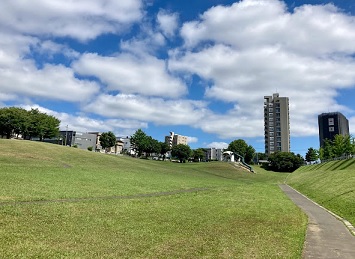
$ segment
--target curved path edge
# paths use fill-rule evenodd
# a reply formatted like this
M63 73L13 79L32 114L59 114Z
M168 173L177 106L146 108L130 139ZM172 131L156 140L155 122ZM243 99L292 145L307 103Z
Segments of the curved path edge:
M355 259L355 244L354 227L347 221L330 211L321 206L307 197L286 184L280 184L279 186L290 199L301 209L307 214L309 220L307 228L306 237L303 253L303 258L334 258Z

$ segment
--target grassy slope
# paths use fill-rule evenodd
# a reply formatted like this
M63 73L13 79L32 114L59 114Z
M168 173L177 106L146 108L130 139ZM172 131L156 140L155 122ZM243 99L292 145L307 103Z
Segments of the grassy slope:
M287 174L268 173L257 167L257 175L238 170L224 162L180 164L165 162L144 160L100 154L50 144L11 140L0 140L0 258L21 257L36 257L41 258L62 257L161 258L193 258L197 257L240 258L300 258L304 238L306 219L303 213L281 192L276 183L283 181ZM137 197L130 199L121 199L116 196L156 193L190 189L191 188L207 188L207 190L148 197ZM94 199L72 202L19 203L19 201L31 201L81 198L90 197Z
M334 161L326 163L301 167L298 170L288 177L287 183L307 196L328 209L348 220L355 226L355 159L348 160Z

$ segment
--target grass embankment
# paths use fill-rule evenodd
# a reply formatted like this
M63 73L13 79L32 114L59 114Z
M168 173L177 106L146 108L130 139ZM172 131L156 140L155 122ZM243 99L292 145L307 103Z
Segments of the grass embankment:
M235 168L229 164L220 162L183 164L135 159L101 154L49 144L12 140L0 140L0 258L34 257L38 258L71 257L90 258L97 257L120 258L194 258L198 257L219 258L300 258L306 225L306 217L282 192L276 183L283 181L287 175L267 172L257 167L257 175Z
M287 178L287 183L302 193L326 208L346 219L355 225L355 159L345 160L333 161L325 163L306 166L301 167Z

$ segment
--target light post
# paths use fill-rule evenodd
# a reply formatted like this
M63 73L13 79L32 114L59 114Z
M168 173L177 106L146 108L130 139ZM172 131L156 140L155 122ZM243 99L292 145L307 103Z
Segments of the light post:
M66 127L65 143L65 146L67 146L67 142L68 130L68 124Z

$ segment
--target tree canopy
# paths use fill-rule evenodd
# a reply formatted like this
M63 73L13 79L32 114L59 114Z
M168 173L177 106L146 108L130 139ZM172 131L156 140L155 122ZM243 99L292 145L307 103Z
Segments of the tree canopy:
M344 136L339 134L335 135L335 136L333 140L325 139L323 147L319 149L319 157L321 160L325 160L335 158L337 157L348 156L355 153L355 146L354 139L352 139L350 135Z
M59 120L53 116L41 112L37 109L32 109L28 111L22 108L16 107L6 107L0 109L0 135L3 137L10 138L14 135L22 135L22 137L26 139L30 139L34 137L38 137L41 141L45 138L53 138L59 136L59 128L60 120Z
M305 158L307 162L312 162L317 160L318 158L318 154L317 150L311 147L310 147L307 152Z
M247 144L244 140L240 139L239 139L231 142L228 147L228 150L238 154L243 157L244 157L244 161L247 163L249 163L251 162L253 158L255 153L255 149L250 145Z
M178 158L182 164L184 162L191 156L191 150L189 146L187 145L181 144L177 144L179 145L173 146L172 151L172 156Z
M296 170L298 168L303 165L304 161L304 160L301 155L297 154L296 156L293 152L275 152L270 155L268 159L270 164L269 163L269 168L274 171L279 172L292 172Z
M102 148L106 149L115 146L116 142L116 137L113 132L109 131L110 132L105 132L101 134L100 139L100 143L102 147Z
M193 150L192 155L194 159L194 161L198 161L199 162L205 158L206 158L206 153L204 149L200 148Z

